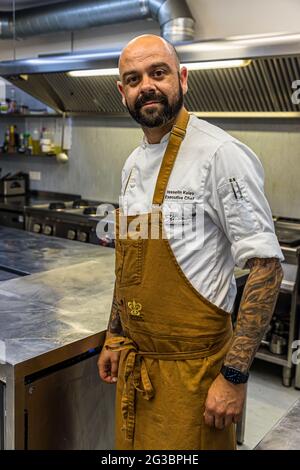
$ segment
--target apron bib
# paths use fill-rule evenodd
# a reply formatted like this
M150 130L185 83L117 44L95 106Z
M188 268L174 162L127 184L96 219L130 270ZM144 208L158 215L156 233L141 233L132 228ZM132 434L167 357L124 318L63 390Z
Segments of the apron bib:
M153 206L158 208L154 216L150 213L137 216L127 216L116 210L116 298L120 308L120 316L125 337L118 336L110 338L105 342L105 348L121 352L117 386L116 409L116 450L186 450L235 449L235 425L219 430L206 426L203 417L205 403L209 387L219 373L225 356L230 346L232 335L231 316L201 296L188 280L178 264L164 232L161 208L169 178L186 129L189 117L187 111L182 109L173 127L167 148L163 158L154 193ZM139 232L135 231L138 224Z

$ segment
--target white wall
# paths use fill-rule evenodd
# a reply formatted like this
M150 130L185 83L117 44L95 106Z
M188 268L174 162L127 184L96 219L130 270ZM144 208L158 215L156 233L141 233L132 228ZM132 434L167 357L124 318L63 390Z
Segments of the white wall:
M258 34L284 33L299 32L300 4L300 0L186 0L196 20L196 40L227 37L239 35ZM93 49L97 48L112 47L120 48L130 39L135 36L147 32L159 33L158 23L151 21L136 21L131 23L107 26L88 30L74 32L74 50ZM16 58L32 57L42 53L71 52L71 33L56 33L18 41L16 45ZM13 41L3 40L0 43L0 60L8 60L13 58Z

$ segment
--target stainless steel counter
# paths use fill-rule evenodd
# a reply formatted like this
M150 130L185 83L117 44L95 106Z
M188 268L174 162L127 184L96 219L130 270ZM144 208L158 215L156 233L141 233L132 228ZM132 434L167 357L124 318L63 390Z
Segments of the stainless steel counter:
M84 243L27 232L21 230L10 228L0 226L0 266L8 267L26 274L31 274L80 263L84 261L92 260L107 257L113 259L114 253L114 249Z
M0 287L0 340L5 347L7 363L15 366L54 349L60 348L106 330L112 300L114 277L114 254L112 250L110 256L104 256L99 260L83 262L78 264L3 282Z
M298 399L293 405L287 413L266 435L259 443L254 450L300 450L300 399Z

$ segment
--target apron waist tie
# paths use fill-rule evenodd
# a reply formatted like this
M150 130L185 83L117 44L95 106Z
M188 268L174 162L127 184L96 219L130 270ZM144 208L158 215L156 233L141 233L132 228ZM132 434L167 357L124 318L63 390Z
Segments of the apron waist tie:
M165 360L180 360L195 359L207 357L208 353L207 349L195 351L171 352L170 353L146 352L139 351L134 341L128 338L120 336L116 336L106 339L104 347L108 350L116 352L127 350L129 351L126 360L124 371L124 386L121 401L121 411L123 419L123 428L126 440L132 441L134 436L135 418L135 391L141 394L144 399L149 400L153 398L155 393L145 363L144 357L150 357L154 359ZM222 345L217 340L217 344L209 350L210 356L218 351L229 339L231 335L227 339L222 338Z
M135 416L135 390L140 393L144 399L149 400L154 396L154 390L150 380L143 356L138 350L134 342L127 338L120 336L108 338L105 343L105 348L112 351L117 352L125 350L129 350L126 360L124 374L124 386L121 401L121 411L123 419L123 428L126 440L132 441L134 436Z

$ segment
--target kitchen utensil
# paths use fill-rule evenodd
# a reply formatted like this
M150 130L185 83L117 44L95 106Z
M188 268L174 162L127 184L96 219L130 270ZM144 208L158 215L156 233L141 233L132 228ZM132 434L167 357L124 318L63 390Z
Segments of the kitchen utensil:
M287 342L286 338L283 337L276 334L272 334L272 335L269 347L270 351L274 354L280 355L284 354Z

